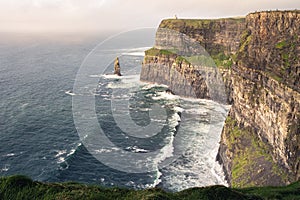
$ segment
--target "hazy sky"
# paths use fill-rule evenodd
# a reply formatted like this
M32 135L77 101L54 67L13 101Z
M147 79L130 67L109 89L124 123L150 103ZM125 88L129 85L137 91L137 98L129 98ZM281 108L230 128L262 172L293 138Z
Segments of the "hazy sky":
M133 28L148 27L156 27L163 18L172 18L175 14L181 18L214 18L232 16L242 16L254 11L280 9L300 9L300 0L203 0L111 0L0 0L0 31L58 31L62 32L85 31L128 30Z

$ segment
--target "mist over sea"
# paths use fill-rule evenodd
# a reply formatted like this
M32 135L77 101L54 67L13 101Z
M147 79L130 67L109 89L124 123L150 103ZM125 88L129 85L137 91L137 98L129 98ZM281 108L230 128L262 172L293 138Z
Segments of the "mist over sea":
M148 111L151 104L155 102L168 108L167 122L161 121L166 127L156 139L158 143L167 139L163 145L169 145L172 137L176 137L176 128L180 127L187 136L186 140L192 141L191 145L184 154L173 163L163 168L159 168L155 171L146 173L134 173L122 172L111 168L102 163L94 157L81 142L73 122L72 103L72 96L81 94L73 93L73 87L76 75L84 59L94 47L108 36L99 34L81 36L68 34L47 36L36 35L8 34L1 33L0 38L0 142L0 176L23 174L39 181L56 182L74 181L107 186L117 186L141 189L149 187L158 186L168 190L176 191L192 187L219 184L225 184L221 168L215 160L221 131L228 108L208 100L198 100L178 97L167 92L165 86L143 83L139 81L139 75L143 58L143 51L152 46L153 34L145 34L145 45L138 48L126 49L120 58L122 74L121 78L109 75L113 73L113 63L108 66L104 74L98 73L89 75L99 79L99 84L95 93L97 117L99 122L110 135L112 141L121 140L120 146L128 151L139 153L150 151L155 148L156 143L146 142L139 146L134 142L120 138L110 109L110 103L113 97L112 93L114 89L130 89L131 93L117 96L118 98L131 100L131 111L138 114L130 116L140 125L146 125L149 121ZM164 149L161 153L172 155L172 146ZM181 112L187 112L186 119L181 119ZM120 47L116 44L110 49L118 51ZM104 150L99 147L99 152Z

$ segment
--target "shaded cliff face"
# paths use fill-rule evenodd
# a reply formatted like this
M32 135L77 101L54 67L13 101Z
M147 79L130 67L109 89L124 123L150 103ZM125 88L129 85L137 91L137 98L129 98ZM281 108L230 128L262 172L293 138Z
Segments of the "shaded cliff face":
M300 12L263 12L259 13L249 14L246 18L247 28L241 40L240 48L237 55L238 61L238 65L232 68L232 87L233 105L230 112L230 119L225 126L222 135L221 145L218 158L223 164L229 180L233 186L268 185L278 185L297 180L300 178L300 173L299 169L300 161L300 108L299 79L300 75L299 66L299 28ZM255 149L260 149L260 153L255 155L248 150L257 144L260 144ZM248 157L251 161L242 160ZM235 133L240 131L240 135Z
M265 12L249 14L246 19L247 29L244 33L241 43L241 47L239 50L238 58L240 66L244 66L250 69L259 70L266 73L266 75L278 81L299 92L300 92L299 81L300 83L300 57L299 59L300 51L300 30L299 26L300 22L299 11L293 11L289 12Z
M166 51L161 51L157 49L151 49L145 52L145 58L143 62L143 66L141 71L140 80L147 82L162 84L169 86L170 90L174 93L178 95L191 97L198 98L209 98L208 89L204 79L200 74L201 72L197 70L185 59L181 57L174 53Z
M238 50L240 40L240 36L245 28L245 18L229 18L227 19L204 20L192 19L171 19L163 20L159 26L159 28L167 30L168 29L174 30L184 34L194 39L201 44L210 55L215 55L221 53L225 53L226 55L233 54ZM169 32L158 31L156 38L156 42L155 46L159 48L168 48L170 43L174 41L178 40L178 38L174 38L167 33Z
M212 56L222 72L224 82L229 101L233 104L222 133L219 152L217 159L223 165L229 184L235 187L241 187L257 185L281 185L300 179L300 67L299 58L300 52L299 37L300 11L277 11L273 12L262 12L250 14L244 19L196 20L163 20L156 36L156 48L163 49L172 49L175 45L176 49L185 39L180 34L176 36L170 34L169 29L175 30L192 38L203 46ZM175 57L163 55L149 55L147 52L142 70L141 79L149 82L155 82L169 85L171 82L161 81L171 79L170 68L176 69L186 80L179 79L171 83L173 88L180 87L181 94L185 95L185 90L186 81L191 83L196 82L195 93L199 94L196 98L211 98L210 93L211 89L205 80L204 73L197 74L192 70L194 65L177 65ZM190 52L195 53L196 47L189 45L181 46L180 53ZM164 66L169 66L169 69L159 67L160 63Z
M218 102L226 103L227 97L225 92L225 88L222 77L219 72L215 65L212 66L196 65L191 64L196 62L194 57L190 57L182 56L167 50L162 50L153 48L146 51L142 69L141 71L140 80L147 82L162 84L169 86L169 88L174 94L187 97L207 99L212 99ZM202 63L203 59L199 61L197 63ZM213 62L211 57L209 61ZM207 57L204 56L206 62Z

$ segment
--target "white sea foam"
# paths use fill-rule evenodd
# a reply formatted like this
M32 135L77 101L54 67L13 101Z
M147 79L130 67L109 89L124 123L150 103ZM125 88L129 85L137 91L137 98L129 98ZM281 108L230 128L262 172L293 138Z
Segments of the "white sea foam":
M159 87L169 88L168 87L167 85L160 84L148 83L146 84L140 89L144 90L148 90L152 88Z
M100 78L104 76L100 74L95 74L97 75L89 75L89 77L94 78Z
M122 89L137 88L140 84L139 79L139 75L132 75L128 76L121 76L122 78L121 77L121 82L110 82L106 87L106 88L115 89Z
M65 158L63 157L59 157L57 161L58 164L65 162Z
M58 164L65 162L65 156L63 156L67 154L67 150L56 150L57 154L56 152L55 158L56 158Z
M67 158L68 157L72 155L75 153L76 149L71 149L71 151L67 154Z
M71 95L72 96L77 95L70 90L67 91L65 91L65 94Z
M152 110L151 108L144 108L138 107L140 108L135 108L140 111L145 112ZM157 121L160 119L155 119L152 121Z
M157 96L153 96L152 99L156 100L165 99L172 100L181 98L179 96L171 94L171 93L164 91L163 92L159 92L158 91Z
M115 147L116 148L105 148L93 150L95 151L93 152L97 154L98 152L98 154L105 153L109 153L115 151L119 151L119 149Z
M178 113L182 113L184 110L182 107L176 106L174 107L174 111L176 111Z
M67 157L69 157L75 153L77 148L81 146L82 144L83 143L80 143L76 144L74 148L71 149L67 155Z
M55 151L58 153L55 155L56 158L67 153L67 150L59 150Z
M178 191L192 187L198 187L210 185L221 184L226 185L221 167L215 160L219 145L220 135L225 118L219 112L226 112L222 108L218 108L218 104L205 100L197 100L195 101L186 102L184 106L184 112L189 114L189 119L185 119L184 123L179 128L186 133L191 133L188 140L193 141L183 156L181 157L175 162L163 169L162 174L163 185L171 190ZM216 119L210 120L210 118L218 118ZM206 123L205 120L206 118L208 118ZM223 107L220 104L219 107Z
M2 156L5 157L11 157L16 155L13 153L9 153L7 154Z
M107 74L103 75L100 75L100 77L104 77L106 79L122 79L123 77L124 76L119 76L115 74ZM95 75L89 75L92 76L97 76Z
M10 169L10 165L9 164L5 164L4 166L0 171L2 172L6 172Z
M150 151L143 149L139 148L136 146L130 146L125 148L128 150L131 150L132 152L139 153L146 153Z
M157 165L155 176L152 183L146 185L145 187L154 187L161 183L166 187L172 190L177 191L192 187L219 184L226 185L221 166L215 160L219 145L220 135L227 112L229 107L225 105L221 105L213 101L200 99L188 98L183 98L164 91L158 92L154 95L150 94L148 96L155 100L165 99L168 106L173 106L174 114L169 118L167 122L173 131L170 133L169 137L165 138L166 145L160 151L154 160L149 160L149 163ZM183 156L170 165L162 169L159 168L160 164L169 158L173 156L174 152L175 129L183 119L180 117L183 112L188 115L188 119L185 119L180 126L181 131L185 132L187 138L183 138L184 140L191 141L191 144ZM139 76L128 76L118 77L121 81L108 83L107 87L113 89L132 88L136 87L139 82ZM144 84L141 90L148 90L154 87L162 87L169 88L166 86L155 84ZM128 147L128 149L138 153L143 153L147 151L136 147ZM104 153L114 151L113 149L98 149L95 153ZM122 94L118 94L113 98L128 98L128 96ZM104 78L117 78L114 74ZM134 182L127 182L137 187ZM148 109L143 110L148 112Z
M175 127L179 125L179 123L181 120L179 113L179 111L181 111L183 110L179 107L175 107L174 110L178 112L176 112L174 113L169 120L169 126L172 127L173 127L173 132L171 132L169 137L167 138L166 138L168 142L160 151L160 152L153 161L156 166L157 166L156 171L156 176L152 184L148 184L147 187L154 187L161 183L162 181L161 177L163 175L159 168L160 163L173 156L174 148L175 131L176 131Z
M162 182L161 178L162 174L159 169L158 167L156 170L156 171L154 180L152 184L146 184L144 188L153 188L155 187Z
M29 105L29 103L24 103L21 105L21 109L23 109Z

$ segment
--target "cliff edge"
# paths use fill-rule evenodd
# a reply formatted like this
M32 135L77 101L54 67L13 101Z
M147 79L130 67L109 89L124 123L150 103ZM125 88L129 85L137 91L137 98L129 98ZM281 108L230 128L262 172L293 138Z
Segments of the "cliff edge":
M299 38L300 30L297 24L300 24L300 13L297 11L287 11L283 12L277 11L273 12L262 12L249 14L246 18L246 28L242 36L238 51L236 57L236 65L233 65L231 71L231 82L233 102L229 116L226 121L222 136L218 159L223 165L230 184L237 187L259 185L281 185L300 179L300 97L299 90L300 64L299 57L300 53L299 44Z
M155 50L146 52L140 80L165 84L175 88L180 88L177 92L181 95L199 98L212 98L212 88L208 82L209 77L214 77L218 73L211 72L210 61L202 50L197 52L198 46L193 44L199 44L212 58L224 82L227 101L232 106L221 136L220 147L217 159L223 166L228 181L231 186L238 187L270 185L284 185L300 179L300 63L299 58L300 52L299 37L300 11L276 11L252 13L243 18L213 19L215 20L178 19L162 20L156 35ZM200 64L195 63L195 55L200 53ZM174 71L182 75L182 79L174 78ZM192 44L183 45L187 37L191 39ZM192 92L187 92L187 88L192 88ZM202 66L201 71L198 66ZM197 96L190 95L192 93Z

